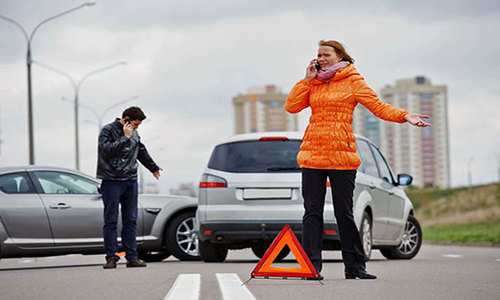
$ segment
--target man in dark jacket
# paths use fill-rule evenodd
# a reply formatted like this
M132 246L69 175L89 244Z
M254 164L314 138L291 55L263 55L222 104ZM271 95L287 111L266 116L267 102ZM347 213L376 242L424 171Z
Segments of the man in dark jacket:
M146 117L139 107L130 107L123 112L121 120L118 118L113 122L102 127L99 137L98 148L97 178L102 179L101 190L104 207L104 224L103 228L104 246L106 257L106 263L102 267L106 269L116 268L116 263L120 258L115 254L118 250L117 243L117 226L119 211L119 204L121 204L122 222L121 238L123 247L126 253L127 267L146 267L146 263L138 258L136 242L137 221L137 207L138 189L137 178L138 160L148 169L152 172L155 178L159 180L161 168L157 166L148 153L145 146L141 143L140 138L136 130Z

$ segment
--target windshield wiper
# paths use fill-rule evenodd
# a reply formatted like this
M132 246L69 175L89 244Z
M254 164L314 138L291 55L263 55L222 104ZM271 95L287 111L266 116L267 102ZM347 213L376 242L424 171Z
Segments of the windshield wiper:
M300 170L300 168L299 167L295 167L292 166L288 167L268 167L267 170L270 171L277 171L294 170Z

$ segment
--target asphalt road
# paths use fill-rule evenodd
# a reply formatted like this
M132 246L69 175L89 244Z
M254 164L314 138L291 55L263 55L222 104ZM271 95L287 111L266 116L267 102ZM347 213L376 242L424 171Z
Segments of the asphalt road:
M163 262L149 263L147 268L127 269L122 261L116 270L104 270L100 267L103 262L102 256L88 256L74 255L40 258L4 259L0 261L0 299L165 299L272 299L500 299L500 248L446 246L424 244L416 258L406 261L393 261L385 259L378 251L374 251L372 259L367 265L367 270L380 277L376 280L343 280L343 268L339 252L324 252L325 264L322 273L325 277L322 285L316 281L273 279L253 279L242 287L240 282L248 279L258 260L249 250L231 251L225 263L182 262L171 257ZM285 266L293 264L291 258Z

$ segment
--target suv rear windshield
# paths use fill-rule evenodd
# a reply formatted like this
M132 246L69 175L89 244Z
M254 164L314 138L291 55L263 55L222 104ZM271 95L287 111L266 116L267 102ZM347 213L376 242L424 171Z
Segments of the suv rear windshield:
M216 146L209 161L208 167L212 169L229 172L242 173L290 172L296 172L300 171L296 158L301 144L301 140L290 140L286 141L254 141L238 142L223 144Z

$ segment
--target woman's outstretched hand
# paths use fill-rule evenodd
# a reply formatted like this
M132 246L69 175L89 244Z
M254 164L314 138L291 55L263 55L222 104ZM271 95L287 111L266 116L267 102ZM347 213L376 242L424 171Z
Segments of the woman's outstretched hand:
M306 75L304 79L305 81L309 82L316 77L317 73L317 71L315 67L316 59L312 59L306 69Z
M420 118L430 118L430 116L429 115L415 114L410 114L412 113L405 115L404 118L407 122L415 126L420 127L431 127L431 124L427 123Z

